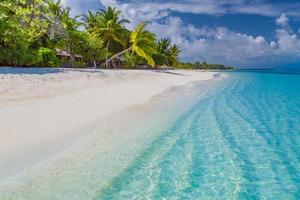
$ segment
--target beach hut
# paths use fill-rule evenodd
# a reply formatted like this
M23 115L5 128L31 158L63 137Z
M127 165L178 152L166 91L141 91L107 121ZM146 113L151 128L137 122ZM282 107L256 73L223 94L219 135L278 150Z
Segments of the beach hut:
M65 66L68 66L71 61L71 54L66 51L59 49L55 49L56 51L56 55L58 58L59 59L65 63ZM74 55L75 61L83 62L83 56L81 55Z

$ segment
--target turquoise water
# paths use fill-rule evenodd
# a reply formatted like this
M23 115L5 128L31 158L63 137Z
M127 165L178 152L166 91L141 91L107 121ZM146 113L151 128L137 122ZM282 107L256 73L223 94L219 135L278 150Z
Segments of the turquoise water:
M96 195L94 199L215 199L300 199L300 75L294 74L287 74L246 72L244 73L227 73L229 77L208 88L205 96L199 95L204 89L196 85L188 89L193 91L193 95L185 96L189 101L189 107L164 131L150 144L128 168L112 180L110 184ZM183 98L178 106L188 106Z
M154 98L147 104L119 114L99 123L95 129L87 130L86 136L81 139L66 151L34 166L0 186L0 199L7 200L17 199L28 200L112 200L151 199L155 200L188 199L197 200L222 199L249 199L296 200L300 199L300 74L279 73L275 71L271 73L247 72L223 73L221 77L213 81L206 81L173 88L169 91ZM38 73L48 73L46 70Z

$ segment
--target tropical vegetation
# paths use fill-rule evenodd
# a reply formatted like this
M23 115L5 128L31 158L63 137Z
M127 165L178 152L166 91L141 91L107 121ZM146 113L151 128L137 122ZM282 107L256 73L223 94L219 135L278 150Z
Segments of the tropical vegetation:
M192 63L182 63L180 64L180 68L185 69L191 69L208 70L232 70L236 68L231 66L226 66L222 64L209 64L205 62L200 63L202 62L196 61L198 62Z
M134 30L130 30L125 26L130 23L129 20L122 18L121 12L115 8L109 7L107 9L94 12L90 11L85 15L72 17L70 14L70 9L62 6L60 0L2 0L0 3L0 66L23 66L56 67L60 66L67 67L100 67L111 68L122 67L127 68L169 66L177 68L218 69L228 69L225 66L194 63L181 63L179 57L180 51L180 47L173 43L167 38L158 39L156 35L147 30L147 22L141 22Z

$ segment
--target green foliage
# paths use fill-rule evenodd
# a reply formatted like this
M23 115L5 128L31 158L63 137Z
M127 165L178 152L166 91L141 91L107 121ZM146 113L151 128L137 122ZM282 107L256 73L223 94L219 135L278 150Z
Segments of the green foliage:
M119 57L130 51L134 53L138 56L144 59L149 65L153 67L155 64L154 59L153 61L153 56L156 52L156 43L155 45L156 36L152 33L148 31L145 30L145 23L140 23L136 28L130 35L130 47L114 55L109 59L105 62L107 63L110 62Z
M17 50L8 48L0 48L0 64L6 66L15 66L13 65L22 66L34 66L37 61L36 56L36 52L30 49L23 47L19 47Z
M90 34L86 33L82 35L83 42L82 42L79 50L78 53L83 56L84 60L88 62L90 61L103 60L104 60L106 56L106 52L104 48L103 47L103 40Z
M156 47L155 43L156 37L153 33L150 32L145 30L145 23L142 23L137 26L137 28L131 33L130 38L131 48L133 52L134 52L139 56L143 58L147 61L149 65L154 66L155 64L155 60L154 62L153 56L157 51L156 52Z
M126 46L126 40L127 42L126 33L127 32L123 24L128 23L129 23L129 21L125 19L120 19L120 16L121 12L117 10L115 9L117 8L108 7L107 10L102 10L93 15L90 11L89 15L85 17L86 24L86 28L87 26L89 32L94 36L102 39L107 47L107 51L109 51L109 46L110 48L111 43L115 42L121 44L122 46Z
M40 37L44 34L47 23L43 20L42 15L45 5L44 1L37 0L33 3L17 0L13 1L8 0L0 2L0 8L1 12L0 17L0 64L3 65L9 65L30 66L36 63L36 49L35 45Z
M43 48L43 47L39 49L37 54L38 56L38 61L37 65L45 67L57 67L59 62L59 60L57 59L55 51L48 48Z
M234 68L235 67L226 66L222 64L209 64L205 62L201 63L199 62L195 62L197 63L180 63L177 67L177 68L182 69L191 69L208 70L233 70Z
M179 62L179 58L180 48L174 44L174 45L171 46L171 41L168 39L162 39L157 41L157 52L154 56L155 63L158 65L163 66L161 65L172 66L176 66Z
M137 66L142 60L142 58L141 58L133 52L126 52L123 57L124 61L125 61L126 67L131 68L133 68Z
M205 63L180 63L179 58L180 48L167 39L158 40L154 34L144 29L147 24L143 23L139 24L133 31L128 30L124 25L130 21L121 18L121 12L115 8L109 7L105 10L94 12L90 11L79 20L79 16L71 17L69 8L64 8L61 4L61 0L2 0L0 3L0 66L33 66L54 67L58 66L62 63L66 63L73 67L82 67L106 61L114 61L114 59L122 57L127 67L132 68L140 64L147 64L151 66L160 65L165 65L180 68L203 69L225 69L229 68L222 65L212 65ZM58 59L56 55L57 48L66 53L67 57Z

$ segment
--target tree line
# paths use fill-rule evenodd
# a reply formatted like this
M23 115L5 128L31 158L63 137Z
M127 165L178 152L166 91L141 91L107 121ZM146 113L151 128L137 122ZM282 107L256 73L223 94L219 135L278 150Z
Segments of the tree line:
M81 16L71 17L70 13L70 9L62 6L60 0L2 0L0 3L0 66L29 66L52 67L64 66L75 67L101 67L105 68L120 67L133 68L139 66L148 66L152 67L163 66L171 66L177 68L201 68L197 63L193 64L180 62L179 55L181 50L176 44L172 44L169 39L158 39L156 35L151 32L146 30L147 23L141 22L134 30L130 30L125 27L130 21L121 17L121 11L111 7L95 12L90 11L86 14ZM205 65L207 69L210 68L224 68L220 65Z
M197 62L193 63L181 63L181 68L187 69L191 69L208 70L232 70L236 68L231 66L226 66L222 64L209 64L205 62Z

